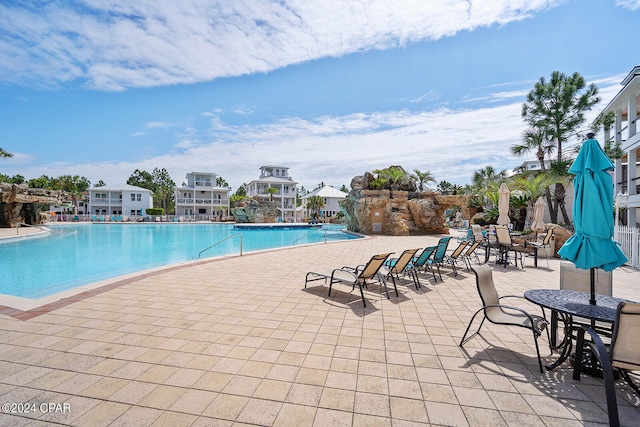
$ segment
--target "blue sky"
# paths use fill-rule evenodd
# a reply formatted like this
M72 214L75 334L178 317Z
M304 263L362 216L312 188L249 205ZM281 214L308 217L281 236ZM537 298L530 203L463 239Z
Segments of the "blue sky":
M124 183L135 169L166 168L179 186L189 171L212 171L225 178L233 188L258 177L260 165L288 165L292 177L310 190L321 181L335 186L348 185L354 176L391 165L431 171L437 179L462 184L470 182L472 172L488 165L508 170L527 160L510 155L510 146L519 142L525 126L520 115L523 100L540 77L548 78L553 71L578 72L598 86L602 100L589 117L593 118L621 88L620 82L639 61L632 44L640 17L640 0L484 1L432 0L271 1L75 0L16 2L0 2L0 146L15 157L0 160L0 173L26 176L75 174L110 184Z

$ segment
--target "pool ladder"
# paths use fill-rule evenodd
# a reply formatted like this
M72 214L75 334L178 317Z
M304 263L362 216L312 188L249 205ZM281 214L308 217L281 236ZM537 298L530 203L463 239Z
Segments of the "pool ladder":
M210 249L222 243L235 237L240 237L240 256L242 256L243 252L242 245L243 247L243 237L241 233L236 233L236 234L229 236L223 240L219 241L212 245L206 248L199 252L198 257L199 259L201 255L201 254Z

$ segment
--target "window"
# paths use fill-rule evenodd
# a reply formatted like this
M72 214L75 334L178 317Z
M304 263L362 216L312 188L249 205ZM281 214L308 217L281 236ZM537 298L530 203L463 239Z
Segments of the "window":
M141 193L132 193L131 196L131 201L136 201L140 202L141 200Z

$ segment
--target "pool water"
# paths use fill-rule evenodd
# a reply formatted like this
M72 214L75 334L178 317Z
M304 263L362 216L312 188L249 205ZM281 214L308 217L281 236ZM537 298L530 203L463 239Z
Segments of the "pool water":
M241 239L243 253L252 251L310 243L357 238L334 227L325 230L309 229L268 229L242 230L234 229L233 224L81 224L49 227L54 231L46 237L4 241L0 241L0 294L36 299L95 282L138 271L209 257L239 254ZM234 235L226 241L208 249L212 245Z

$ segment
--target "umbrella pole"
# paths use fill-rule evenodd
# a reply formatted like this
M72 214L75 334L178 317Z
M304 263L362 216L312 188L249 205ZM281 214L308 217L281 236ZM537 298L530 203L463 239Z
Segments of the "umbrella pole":
M590 304L594 305L596 304L595 291L595 268L591 268L590 271Z

